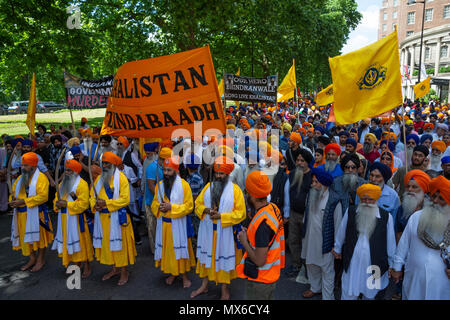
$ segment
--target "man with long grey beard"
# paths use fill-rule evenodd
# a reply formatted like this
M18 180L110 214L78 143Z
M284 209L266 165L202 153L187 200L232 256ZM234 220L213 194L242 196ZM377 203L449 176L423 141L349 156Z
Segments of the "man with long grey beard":
M389 213L376 205L381 193L381 187L371 184L364 184L357 189L357 194L361 200L358 206L350 206L343 218L338 230L334 248L332 252L336 259L342 259L344 271L342 275L342 285L341 300L357 300L361 294L366 300L374 299L380 290L384 290L389 282L389 266L392 266L396 247L393 220Z
M305 261L309 281L312 287L301 294L305 298L309 298L322 293L322 300L334 300L334 278L335 274L334 267L334 256L329 252L323 255L322 251L323 213L329 197L329 187L333 181L333 176L322 169L312 168L312 186L308 195L307 208L305 211L304 236L302 250L302 257ZM342 216L342 210L340 205L338 205L334 214L334 225L339 226Z
M430 163L429 164L428 170L426 171L428 175L432 178L437 177L437 176L442 174L442 170L441 161L443 157L443 155L447 147L445 143L442 141L434 141L431 145Z
M288 180L286 182L289 186L285 195L285 199L289 199L290 203L290 213L284 213L286 218L288 218L289 229L288 238L288 243L292 258L292 265L285 269L286 274L290 277L296 276L299 272L301 267L304 263L301 258L302 239L301 232L303 225L303 220L306 203L306 199L312 183L312 177L309 165L313 160L313 156L305 149L298 149L299 154L297 156L295 169L290 171Z
M450 249L450 181L441 176L431 180L429 187L431 201L425 200L423 209L413 214L409 220L397 248L391 273L397 283L402 277L402 267L406 266L403 278L403 300L450 300L450 270L449 261L445 262L442 256L447 255L447 260Z

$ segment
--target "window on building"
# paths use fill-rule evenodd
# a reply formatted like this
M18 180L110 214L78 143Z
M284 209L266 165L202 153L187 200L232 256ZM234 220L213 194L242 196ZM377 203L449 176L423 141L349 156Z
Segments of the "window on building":
M383 20L387 20L387 16L388 16L387 12L384 12L383 15Z
M450 5L446 5L444 8L444 18L450 18Z
M425 49L425 60L429 60L431 57L431 48L427 47Z
M394 19L397 19L397 11L394 11L392 15L393 20Z
M382 26L382 32L386 32L387 28L387 26L388 25L384 24Z
M407 23L410 24L415 24L415 12L408 12L407 19Z
M431 7L430 9L426 9L425 12L425 21L428 22L432 21L433 19L433 10Z
M393 0L393 5L395 8L398 4L398 0Z
M407 31L406 34L407 37L413 35L414 31Z
M448 56L448 46L442 46L440 50L440 58L447 58Z

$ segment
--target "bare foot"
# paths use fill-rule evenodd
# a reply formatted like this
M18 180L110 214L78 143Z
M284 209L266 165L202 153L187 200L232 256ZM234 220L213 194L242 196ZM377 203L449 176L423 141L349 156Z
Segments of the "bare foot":
M85 263L83 270L82 277L84 279L88 278L91 274L92 273L92 269L89 264Z
M221 300L228 300L230 299L230 295L229 290L227 286L222 286L221 295Z
M123 272L121 272L121 274L118 284L118 286L122 286L126 284L128 282L129 276L129 272L127 271Z
M120 271L116 269L114 269L107 274L103 276L102 281L105 281L116 275L120 274Z
M183 275L183 288L190 288L191 284L191 281L188 279L186 275Z
M29 269L30 268L35 265L36 261L36 259L32 259L30 258L27 264L26 264L20 268L21 271L25 271Z
M34 272L36 272L40 271L45 264L45 261L37 261L33 268L29 271Z
M200 287L200 288L192 292L190 296L191 298L195 298L197 296L201 294L206 293L208 292L208 288L206 287L207 288Z
M172 275L170 276L167 278L166 277L166 281L165 281L167 285L172 285L175 279L175 276Z

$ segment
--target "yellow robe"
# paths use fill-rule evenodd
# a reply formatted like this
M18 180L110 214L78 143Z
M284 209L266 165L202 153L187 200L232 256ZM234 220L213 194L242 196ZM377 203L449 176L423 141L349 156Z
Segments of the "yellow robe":
M27 217L27 212L17 212L17 222L19 234L19 247L13 247L13 250L21 250L23 256L29 256L33 251L37 251L39 249L46 248L54 239L53 233L47 231L40 225L40 238L39 242L25 243L24 241ZM25 203L25 206L29 208L41 205L47 202L48 200L49 183L48 179L44 174L40 172L36 184L36 196L31 197L27 197L25 190L25 188L21 188L18 199L24 199ZM12 189L12 193L9 198L11 202L13 194L15 195L16 186L19 179L18 177L13 185ZM40 220L45 223L44 212L40 210L39 215ZM50 230L53 230L50 218L48 223Z
M121 226L122 240L122 251L110 251L110 213L100 213L100 217L103 234L102 248L95 248L95 254L96 258L101 264L112 265L116 267L124 267L130 264L134 264L137 254L135 246L135 240L130 217L127 213L127 226ZM111 212L116 211L128 205L130 201L130 191L127 177L121 172L119 181L120 187L120 195L118 199L109 199L105 191L103 185L98 195L99 199L105 200L107 209ZM95 214L96 210L94 209L95 203L95 196L93 188L91 186L90 195L90 199L91 211ZM114 187L113 182L114 178L112 178L110 182L110 188ZM95 186L100 177L100 175L94 183Z
M200 264L200 261L197 261L196 273L202 278L207 277L210 281L214 281L217 283L224 283L229 284L232 279L237 278L237 274L236 270L231 270L229 273L223 270L215 271L216 235L217 230L213 230L213 246L211 266L210 268L206 268L204 264ZM222 227L228 227L241 223L246 217L246 213L245 200L242 191L236 184L233 184L234 204L233 212L223 213L221 215L221 223ZM203 211L207 208L204 203L204 198L205 192L209 187L209 182L204 188L195 201L195 213L202 221L205 215ZM237 249L235 244L235 265L238 265L242 259L243 253L241 249Z
M170 223L163 222L162 235L163 248L161 260L155 261L155 266L160 267L162 272L177 276L190 271L191 267L195 267L195 255L193 251L191 240L192 239L188 238L188 247L189 259L184 259L176 260L175 252L173 245L172 224ZM171 205L171 210L165 213L160 212L159 209L160 204L157 196L158 188L162 181L155 187L155 195L151 207L152 213L158 218L162 216L166 218L176 219L181 218L193 212L193 199L192 192L188 183L183 179L181 179L183 191L184 191L184 199L183 204L178 205L174 204ZM166 194L164 198L164 202L170 202Z
M80 242L80 252L74 252L71 256L67 251L67 224L66 213L61 214L61 219L63 239L63 252L57 256L62 257L62 263L66 268L70 262L79 263L77 262L93 261L93 247L91 237L88 226L86 217L84 217L84 232L80 232L80 226L78 226L78 231ZM81 178L75 193L77 197L77 200L67 203L67 212L71 215L83 214L84 211L89 208L89 187L86 181ZM54 212L58 212L59 210L55 205L57 197L54 198ZM62 200L67 200L67 194L62 195Z

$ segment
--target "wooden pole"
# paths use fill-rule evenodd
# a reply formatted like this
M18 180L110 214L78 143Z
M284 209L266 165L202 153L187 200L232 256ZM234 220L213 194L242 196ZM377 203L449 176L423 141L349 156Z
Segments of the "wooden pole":
M61 197L59 185L59 171L62 158L65 156L65 152L66 148L63 148L63 149L57 161L56 167L55 170L55 182L56 186L55 186L58 200L61 200Z
M402 106L402 114L403 122L402 120L403 132L403 141L404 145L405 163L406 173L409 171L408 168L407 149L406 133L405 122L405 109L403 104Z
M89 177L91 184L92 189L93 187L94 195L96 200L98 199L98 195L96 189L94 185L93 177L92 176L91 164L92 158L91 160L92 150L92 144L89 149L88 162L88 169Z

